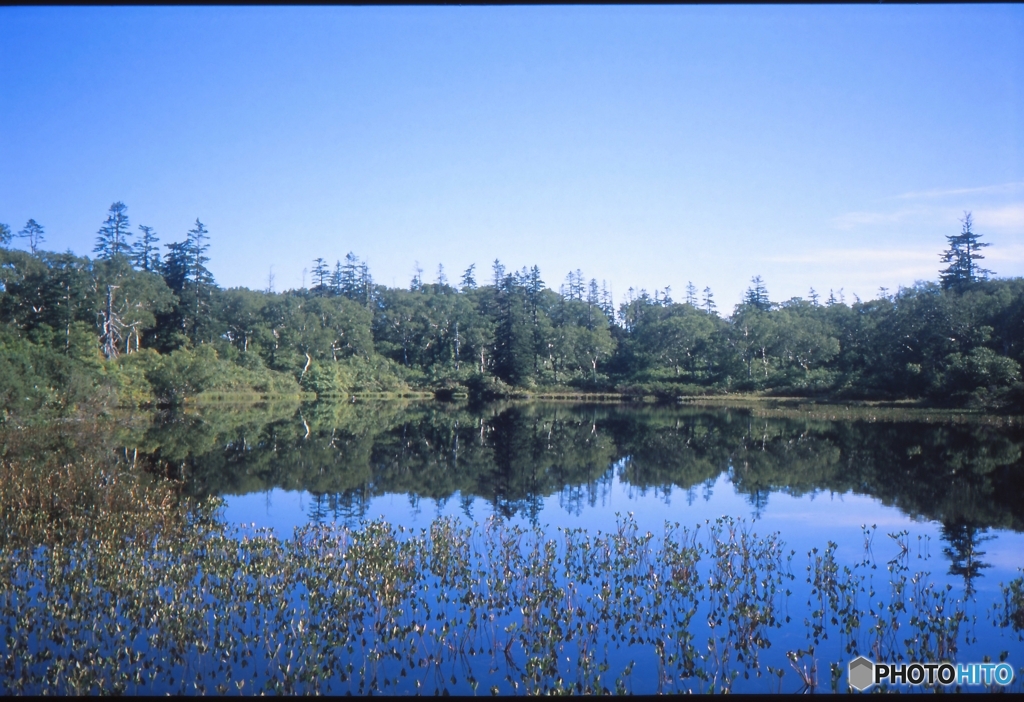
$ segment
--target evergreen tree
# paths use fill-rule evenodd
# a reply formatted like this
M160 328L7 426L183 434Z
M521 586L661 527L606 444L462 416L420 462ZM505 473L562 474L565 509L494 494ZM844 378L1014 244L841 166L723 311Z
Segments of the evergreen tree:
M3 223L0 223L0 246L7 246L11 242L12 238L12 233L9 226Z
M213 276L205 265L210 259L205 255L209 248L207 230L197 217L194 229L188 231L186 240L165 245L169 250L165 256L163 275L168 287L177 295L179 302L177 309L171 314L174 324L193 344L198 343L204 325L209 321L210 296L215 285Z
M471 264L464 272L461 281L461 289L464 291L477 288L477 284L474 276L475 264Z
M529 319L529 310L524 288L516 284L514 275L510 274L505 277L499 289L499 316L497 325L494 354L495 372L502 380L512 385L523 385L531 379L534 362L534 352L533 335Z
M437 285L443 287L447 286L448 281L444 269L443 264L438 264L437 281Z
M345 262L341 268L340 279L340 293L344 296L354 300L358 298L360 289L359 280L359 259L351 250L346 256Z
M809 298L813 306L818 306L820 297L819 295L812 286L809 291Z
M325 260L321 256L313 260L315 264L313 271L313 279L315 283L313 290L314 294L320 297L325 297L328 292L328 283L329 269Z
M688 281L686 289L686 294L685 303L697 308L698 301L697 300L697 290L695 285L690 281Z
M23 229L18 232L18 237L28 239L29 249L33 254L37 253L39 247L45 238L43 226L33 219L29 219Z
M574 271L570 271L566 278L566 283L561 288L561 293L564 298L570 300L583 300L586 287L585 278L580 269Z
M186 242L174 242L164 245L168 250L165 255L161 270L165 283L177 300L172 309L158 316L158 347L166 351L181 345L188 337L189 325L185 301L189 278L189 257Z
M965 212L961 234L948 236L949 248L940 256L942 261L950 265L940 273L942 288L962 291L974 283L988 278L993 272L980 267L977 261L985 259L979 251L990 244L980 241L981 236L972 230L973 222L971 212Z
M162 267L162 273L168 287L179 297L183 295L189 279L189 260L187 248L187 242L174 242L166 245L167 250Z
M369 306L374 296L374 290L372 277L369 272L368 264L364 261L359 265L358 272L358 280L359 290L355 299L365 306Z
M527 295L530 305L531 313L534 319L536 325L536 316L541 292L544 288L544 282L540 276L539 266L535 265L530 269L526 285Z
M744 298L744 303L752 305L763 311L770 309L771 305L766 287L760 275L751 278L752 286L746 292Z
M716 305L713 299L713 294L710 286L706 286L704 290L704 297L702 306L708 315L716 315Z
M337 296L342 295L343 268L340 260L337 260L335 268L331 275L329 284L332 295Z
M132 236L127 211L127 206L119 201L113 203L109 209L107 218L99 230L94 253L99 254L99 258L108 260L120 255L128 255L132 250L127 240Z
M145 225L139 225L139 229L142 233L141 238L132 246L133 264L140 270L151 272L155 272L159 270L160 266L160 261L157 244L159 240L153 228Z
M605 280L602 281L601 300L601 308L606 317L610 320L614 320L614 305L612 293Z

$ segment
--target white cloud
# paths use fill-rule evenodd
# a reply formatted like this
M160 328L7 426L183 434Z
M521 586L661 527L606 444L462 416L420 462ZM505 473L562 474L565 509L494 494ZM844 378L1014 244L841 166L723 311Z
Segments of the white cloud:
M973 217L976 229L980 230L986 227L992 228L1024 230L1024 203L1015 203L999 207L973 210Z
M925 199L958 196L972 194L976 195L985 194L1002 194L1024 189L1024 180L995 185L963 188L937 189L905 193L893 197L897 199Z
M833 218L834 226L842 230L849 230L861 226L874 226L898 223L916 215L921 215L923 211L919 208L885 212L852 212L843 214Z
M910 249L899 249L860 248L856 249L831 249L815 251L788 256L781 256L769 257L765 260L778 263L809 264L840 264L844 265L861 264L902 264L906 265L928 261L933 262L937 257L936 252Z
M1013 244L1009 245L995 244L989 248L984 249L985 260L989 263L996 262L1015 264L1017 268L1024 267L1024 244ZM1001 272L997 267L997 272Z
M1024 202L1011 202L1004 204L973 208L969 205L959 208L944 206L923 206L887 211L864 211L844 213L832 219L833 226L838 229L848 231L856 228L869 227L883 228L898 224L913 225L941 226L947 229L953 228L958 231L965 211L972 212L976 230L983 234L986 229L1018 231L1024 230Z

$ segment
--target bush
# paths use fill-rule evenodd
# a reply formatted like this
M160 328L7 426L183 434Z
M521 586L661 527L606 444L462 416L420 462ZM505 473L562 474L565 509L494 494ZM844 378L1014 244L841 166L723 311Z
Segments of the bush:
M470 401L477 402L511 398L516 394L514 388L501 380L492 376L476 373L467 380L466 386Z
M976 406L997 406L1003 404L1007 396L1020 379L1020 366L1015 360L998 354L986 347L977 347L967 354L954 353L947 356L933 384L932 393L933 398L943 403L964 404Z
M187 397L194 397L203 393L239 393L269 395L298 395L300 391L299 385L291 375L267 369L258 359L247 359L247 366L233 364L220 358L213 346L201 345L195 349L178 349L166 355L147 373L147 377L159 402L178 403Z

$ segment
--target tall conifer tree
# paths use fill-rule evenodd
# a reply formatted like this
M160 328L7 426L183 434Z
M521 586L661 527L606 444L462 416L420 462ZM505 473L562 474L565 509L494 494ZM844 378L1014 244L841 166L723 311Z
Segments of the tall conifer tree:
M112 259L120 255L126 256L132 252L128 240L132 235L126 205L119 201L111 204L108 212L108 216L98 232L97 241L94 251L103 259Z
M33 219L29 219L23 229L18 232L18 237L28 239L29 248L32 253L36 253L44 238L44 227Z
M139 225L138 229L142 232L141 236L132 247L133 262L136 267L141 270L153 272L158 271L160 263L157 244L159 241L152 226Z
M976 262L985 259L979 252L990 244L980 241L980 235L972 230L973 222L971 212L966 212L962 221L963 227L960 234L948 236L949 248L941 256L941 261L950 265L939 274L943 289L963 290L981 280L987 279L993 272L983 268Z

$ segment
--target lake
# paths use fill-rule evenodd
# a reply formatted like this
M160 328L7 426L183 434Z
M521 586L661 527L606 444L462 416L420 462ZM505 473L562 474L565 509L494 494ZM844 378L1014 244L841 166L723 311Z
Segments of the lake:
M483 692L558 691L558 685L520 688L506 666L529 668L528 642L549 652L547 680L575 681L576 691L618 689L635 692L724 690L758 692L846 689L846 664L858 654L884 660L1008 661L1017 673L1011 688L1019 691L1024 644L1007 588L1024 567L1024 430L1013 418L816 406L800 408L514 403L475 408L455 403L347 403L253 408L210 407L138 421L116 441L121 462L145 460L151 472L178 481L195 499L223 498L216 517L242 540L272 531L278 539L323 539L343 527L350 534L384 522L395 535L439 534L437 524L469 530L465 549L480 574L495 566L488 528L519 533L520 550L507 557L528 572L546 540L566 573L551 586L576 593L580 602L543 626L541 639L523 638L520 658L510 653L505 667L480 663L482 653L452 653L452 675L408 676L397 662L390 685L343 675L327 691ZM668 543L689 543L701 558L689 577L693 605L674 636L653 637L648 613L666 605L643 599L688 569L666 565ZM597 614L600 586L616 587L616 577L629 585L618 597L633 614L592 634L600 655L565 637L564 622ZM568 566L577 549L606 548L613 539L636 546L645 567L611 565L605 580L588 580ZM527 625L526 608L498 612L507 632ZM580 670L584 658L618 683L589 684ZM665 641L684 639L686 650L673 658L665 653ZM761 547L761 559L734 571L740 557ZM137 691L191 691L152 682ZM365 665L374 643L363 638L365 650L351 653ZM426 579L421 587L437 589L443 581ZM418 606L403 599L406 618ZM615 634L642 627L628 640ZM395 660L410 653L398 645ZM752 588L735 587L749 576ZM454 623L462 610L448 608Z

